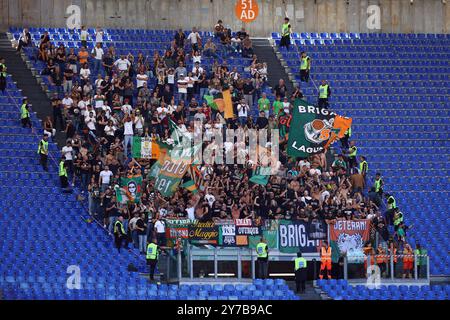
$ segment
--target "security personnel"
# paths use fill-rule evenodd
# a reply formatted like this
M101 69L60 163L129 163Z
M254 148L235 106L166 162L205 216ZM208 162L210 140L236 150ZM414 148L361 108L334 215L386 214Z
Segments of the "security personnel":
M150 267L150 279L154 281L154 274L158 260L159 253L158 250L159 250L156 239L153 239L153 241L147 245L146 256L147 263Z
M282 26L282 30L281 35L282 37L280 43L280 47L282 47L284 46L289 50L291 40L290 38L291 30L291 26L289 22L289 18L286 17Z
M66 189L68 186L68 176L65 162L65 158L63 155L59 163L59 169L58 171L60 179L62 189Z
M364 256L365 254L364 261L364 268L366 271L369 265L371 265L370 266L375 264L375 251L370 242L367 242L366 246L363 248ZM367 260L368 262L368 256L370 256L370 259L369 264L368 266Z
M360 156L359 171L359 173L363 175L364 179L365 180L366 180L366 176L368 171L368 164L365 157L364 156Z
M122 245L122 242L126 242L124 247L128 249L128 237L123 225L123 221L124 219L122 215L120 215L114 224L114 230L115 244L118 251L120 254L120 249Z
M384 183L379 172L377 172L375 178L374 184L375 192L377 192L381 197L383 193L383 187Z
M308 82L309 81L310 65L310 57L306 55L307 54L303 51L301 52L300 63L300 81L304 82Z
M321 264L319 276L320 279L323 279L324 273L325 273L328 279L331 279L332 264L331 262L332 250L327 241L323 241L323 244L321 248Z
M326 82L326 80L322 80L321 84L319 87L319 93L318 106L322 108L328 108L329 104L328 105L328 100L331 95L331 90L329 86Z
M403 254L403 271L402 278L405 279L407 275L408 278L412 278L412 274L414 259L413 251L410 245L406 243L404 247Z
M357 160L357 152L358 148L356 146L354 141L351 141L349 150L348 151L348 168L351 169L355 167L356 167L357 163L356 158Z
M305 285L307 277L307 263L306 259L302 257L302 253L298 251L297 256L294 261L295 265L295 270L296 292L299 293L304 293L305 291Z
M387 257L386 252L381 244L378 245L377 252L376 261L378 268L379 266L381 277L386 271L386 264L388 261Z
M421 273L422 267L426 265L426 260L427 250L421 247L419 243L416 243L416 247L414 251L414 255L416 255L417 273L419 278L421 277Z
M342 147L342 148L347 149L349 149L349 140L352 134L352 130L351 127L349 127L344 134L344 136L340 139Z
M388 206L388 210L392 210L396 208L397 208L396 203L396 202L395 198L391 195L386 193L387 204Z
M32 126L30 118L29 107L28 103L26 98L24 98L20 109L21 115L21 120L23 128L27 128L25 127L31 128Z
M45 171L48 171L48 164L47 166L48 158L48 134L44 134L42 139L41 140L38 145L38 149L37 153L39 154L40 158L40 163Z
M262 236L260 240L261 241L257 244L256 248L258 267L258 278L263 279L267 278L268 276L268 247L266 243L266 241Z

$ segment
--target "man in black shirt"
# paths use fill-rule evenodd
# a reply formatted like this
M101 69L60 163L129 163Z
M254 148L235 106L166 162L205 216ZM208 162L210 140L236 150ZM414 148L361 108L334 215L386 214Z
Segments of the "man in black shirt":
M284 98L286 96L287 92L287 88L283 79L280 79L278 84L275 86L274 91L276 96L281 96L279 97Z
M258 118L257 117L256 125L258 129L262 129L267 127L268 125L268 120L265 116L265 115L264 111L261 111Z
M253 107L253 96L255 92L255 88L251 79L246 79L245 83L243 85L243 92L245 101L247 105L251 108Z
M109 53L105 53L103 57L102 65L103 65L106 75L110 76L110 77L112 76L112 72L114 64L114 60L112 58Z
M184 48L185 36L182 29L179 29L177 33L176 33L174 37L175 43L178 48Z
M136 222L136 228L138 237L139 249L139 250L141 254L145 254L146 253L147 233L147 224L144 222L147 221L145 213L141 213L140 217L139 218Z

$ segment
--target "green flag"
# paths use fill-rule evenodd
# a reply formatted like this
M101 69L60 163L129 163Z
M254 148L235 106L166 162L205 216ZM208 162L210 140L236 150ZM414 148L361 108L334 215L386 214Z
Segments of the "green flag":
M134 136L133 139L132 156L133 158L144 159L151 159L152 157L152 139L150 138Z
M142 184L143 180L142 176L138 175L140 176L136 176L122 177L120 180L120 187L123 191L120 198L121 202L126 201L124 197L123 198L123 194L124 192L127 198L128 198L127 201L138 203L140 202L140 200L142 193ZM116 190L116 196L117 194L117 188Z
M342 117L327 109L316 107L306 101L297 98L294 103L294 108L292 122L290 126L287 152L289 156L305 158L311 155L321 153L325 151L331 143L338 139L343 137L346 130L351 126L352 120L351 118Z
M271 167L264 167L258 166L253 172L253 174L251 178L248 180L256 184L263 185L267 185L271 172Z

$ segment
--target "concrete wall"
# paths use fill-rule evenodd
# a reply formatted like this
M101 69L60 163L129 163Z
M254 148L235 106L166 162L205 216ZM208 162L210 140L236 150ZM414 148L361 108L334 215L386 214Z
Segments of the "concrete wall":
M411 5L409 0L253 0L259 3L259 15L256 21L245 25L253 36L267 36L274 31L279 31L283 19L286 11L290 17L295 32L361 32L446 33L450 32L450 0L445 6L441 0L417 0ZM71 3L80 6L82 13L82 23L90 27L128 28L171 29L182 27L186 29L196 26L203 30L210 30L217 20L221 19L235 30L244 25L235 17L234 7L237 0L0 0L0 29L5 30L10 26L38 26L65 27L67 18L66 9ZM368 30L366 23L368 15L367 10L368 5L378 5L381 9L381 30ZM112 18L117 13L121 18Z

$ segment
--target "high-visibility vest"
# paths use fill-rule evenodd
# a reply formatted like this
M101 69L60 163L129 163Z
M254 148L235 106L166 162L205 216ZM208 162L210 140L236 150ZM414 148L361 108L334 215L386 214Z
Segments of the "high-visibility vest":
M366 162L365 160L361 162L359 166L359 169L360 173L363 173L363 169L365 169L364 173L367 173L368 171L368 165L367 160Z
M6 65L4 64L0 64L1 67L2 65L2 70L4 71L0 72L0 76L2 76L6 78L7 76L6 69Z
M412 250L406 249L404 249L404 252L403 263L409 262L413 262L414 260L414 258Z
M328 84L324 84L326 85L320 85L319 88L319 98L324 99L328 98L328 86L329 88Z
M282 36L284 37L290 35L289 28L289 23L284 23L282 26Z
M379 250L377 248L377 255L376 260L377 264L381 264L387 262L387 258L386 254L383 249Z
M308 62L309 57L307 55L306 57L302 57L301 60L301 65L300 69L303 70L307 70L309 69Z
M388 199L388 209L393 209L397 208L395 198L392 196L391 195ZM389 200L393 199L391 200L393 200L392 204L389 204Z
M357 152L357 148L358 147L354 146L349 149L353 150L350 152L349 157L356 157Z
M65 161L63 160L61 160L59 164L59 175L60 177L63 176L67 177L67 171L65 167Z
M267 258L267 252L266 247L267 249L267 244L262 242L259 242L256 247L256 251L258 258Z
M307 268L307 260L305 258L301 257L297 257L297 259L296 257L294 261L295 263L295 271L296 271L301 268Z
M21 109L21 119L28 118L29 118L29 112L27 108L26 109L27 104L25 103L23 104L22 105L20 111Z
M416 260L417 265L426 265L426 259L425 255L427 255L427 250L422 248L423 249L416 249L414 250L414 254L418 256Z
M147 245L146 259L153 260L157 259L158 255L158 246L156 244L152 243L151 243Z
M120 224L121 233L124 234L125 234L125 232L122 222L118 220L118 221L115 222L114 227L114 233L118 233L118 230Z
M38 147L38 154L43 154L48 155L48 141L46 141L42 139L39 144Z
M397 257L396 253L397 255L397 250L395 247L393 250L393 254L391 251L391 253L393 256L393 262L396 263L397 263Z
M374 183L375 191L378 192L380 191L382 182L381 178L377 180L376 179Z
M321 250L321 260L322 262L331 261L331 255L332 255L331 251L331 247L325 248L326 247L322 247Z
M401 216L394 220L394 225L396 226L400 224L403 220L403 215L400 211L399 213L401 214Z
M351 137L352 133L352 131L351 127L349 127L344 134L346 136Z

